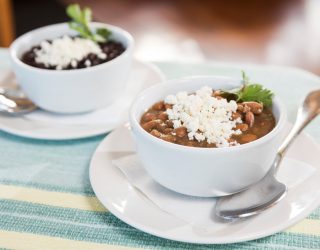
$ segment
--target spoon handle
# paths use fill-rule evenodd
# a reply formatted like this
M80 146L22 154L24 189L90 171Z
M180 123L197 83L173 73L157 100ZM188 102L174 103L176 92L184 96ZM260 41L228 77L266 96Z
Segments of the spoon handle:
M279 164L285 153L289 147L295 139L306 126L320 113L320 90L316 90L308 94L308 95L304 101L303 106L302 104L298 110L296 120L291 130L279 148L277 154L275 168L275 172L278 170Z

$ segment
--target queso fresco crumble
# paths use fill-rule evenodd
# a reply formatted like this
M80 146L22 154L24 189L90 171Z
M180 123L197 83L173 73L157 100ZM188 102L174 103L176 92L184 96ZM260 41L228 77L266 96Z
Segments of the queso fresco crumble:
M195 139L199 142L206 140L209 143L213 143L220 147L229 146L230 144L235 144L235 142L229 142L228 139L234 134L239 134L242 132L238 129L234 130L237 124L242 122L241 118L232 119L232 115L237 109L237 103L232 100L229 102L225 99L219 99L212 96L212 89L208 87L202 87L201 89L197 90L195 94L189 94L186 92L181 92L176 95L170 95L166 97L165 102L173 107L166 110L168 117L173 123L173 128L176 129L183 126L187 129L189 140Z
M221 96L219 91L215 91L207 86L205 86L191 94L184 92L180 92L175 95L168 95L164 100L153 105L148 111L144 113L141 119L141 124L144 129L151 134L159 138L170 142L187 146L204 147L227 147L247 143L263 136L271 131L275 125L275 119L270 109L263 107L263 104L256 102L246 102L238 103L233 100L229 101Z
M98 44L88 39L78 38L72 38L68 36L63 36L63 37L55 39L50 42L46 41L41 42L39 48L34 50L35 56L35 62L39 64L43 64L47 67L51 65L56 65L56 69L61 69L66 68L70 64L74 67L76 67L78 62L84 58L91 53L97 55L101 59L106 59L107 55L102 51ZM92 65L89 59L86 63L88 67Z
M110 40L109 41L97 43L89 39L78 37L71 37L66 35L55 39L42 41L39 45L33 47L22 55L22 61L31 66L39 68L55 70L68 70L92 67L109 61L115 58L123 53L125 49L121 43Z

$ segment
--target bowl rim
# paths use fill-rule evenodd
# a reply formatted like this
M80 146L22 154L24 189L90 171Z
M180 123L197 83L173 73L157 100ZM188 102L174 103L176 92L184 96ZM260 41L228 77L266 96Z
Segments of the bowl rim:
M109 29L113 32L117 33L123 36L127 40L128 44L124 52L115 58L111 60L91 67L78 69L66 70L60 70L44 69L31 66L23 62L17 55L17 50L20 46L21 41L27 37L27 36L34 35L33 33L40 33L46 30L54 28L61 28L66 26L69 22L61 22L63 23L58 23L40 27L27 32L23 34L14 40L11 44L9 48L10 56L12 59L12 61L21 67L24 67L25 69L40 73L57 74L76 74L80 72L88 72L96 70L102 67L105 67L116 63L132 51L134 44L134 38L130 33L123 29L117 26L111 25L106 23L96 22L90 22L90 26L96 27L101 26L105 27Z
M230 147L212 148L208 148L192 147L173 143L162 140L152 135L144 130L141 126L135 115L137 108L138 103L150 92L154 92L161 88L167 88L182 81L190 81L194 79L213 79L211 80L220 79L233 80L239 81L240 79L232 77L223 76L205 75L200 75L198 76L190 76L179 78L169 80L146 89L137 96L132 105L129 114L130 126L138 131L140 135L149 140L161 146L169 148L173 150L177 150L189 152L206 153L210 153L233 152L246 150L251 149L265 143L269 141L279 134L285 126L287 119L287 111L285 106L281 100L276 96L273 97L273 104L278 108L279 112L279 118L275 126L269 133L262 137L254 141L248 143Z

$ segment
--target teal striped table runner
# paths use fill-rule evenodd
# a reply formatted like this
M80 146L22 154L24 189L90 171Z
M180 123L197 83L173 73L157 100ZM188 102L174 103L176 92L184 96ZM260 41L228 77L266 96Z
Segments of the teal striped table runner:
M320 249L320 209L318 209L306 219L286 231L261 239L243 243L224 245L198 245L182 243L162 239L142 232L124 223L115 217L104 208L96 198L91 188L88 176L89 161L95 149L104 136L99 136L87 139L58 142L26 139L0 132L0 247L4 248L25 249L162 249ZM204 73L237 74L239 72L215 72L215 67L208 65L187 65L163 63L157 64L170 78L184 75ZM0 50L0 70L9 67L7 54L5 50ZM308 129L320 143L319 122ZM291 112L291 120L295 107L293 106Z

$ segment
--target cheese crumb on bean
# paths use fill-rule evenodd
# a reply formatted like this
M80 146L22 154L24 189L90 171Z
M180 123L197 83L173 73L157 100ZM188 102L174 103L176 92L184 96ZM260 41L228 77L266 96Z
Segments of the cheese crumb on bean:
M236 125L243 122L240 118L233 120L232 115L237 109L237 103L232 100L228 102L227 100L223 98L219 99L212 96L213 90L209 86L204 86L193 94L189 94L186 92L180 92L175 95L168 95L165 99L165 103L173 105L171 109L167 109L168 118L173 121L173 126L175 129L182 126L187 128L188 136L190 140L194 139L200 142L205 140L209 143L213 143L218 147L225 147L237 145L237 142L230 142L231 135L238 135L242 133L239 129L235 129Z

